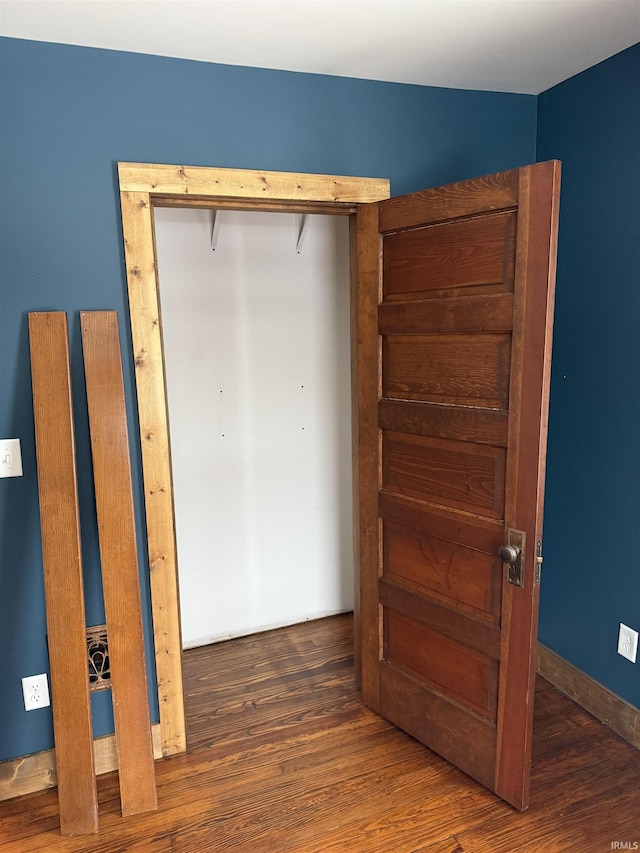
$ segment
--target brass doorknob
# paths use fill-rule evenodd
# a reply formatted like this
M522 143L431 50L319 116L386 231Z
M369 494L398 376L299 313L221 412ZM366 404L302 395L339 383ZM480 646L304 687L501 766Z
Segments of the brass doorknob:
M499 555L502 561L509 564L514 564L517 560L520 553L520 549L515 546L511 545L503 545L499 550Z

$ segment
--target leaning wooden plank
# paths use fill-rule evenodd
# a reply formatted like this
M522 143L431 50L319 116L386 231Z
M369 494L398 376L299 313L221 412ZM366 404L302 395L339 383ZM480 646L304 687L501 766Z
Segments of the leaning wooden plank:
M29 323L38 477L54 732L61 831L64 836L81 835L98 832L98 814L87 662L86 633L75 459L75 448L70 381L67 318L64 312L29 313Z
M130 459L117 313L113 311L81 312L81 322L102 571L122 809L124 816L157 809L154 760L148 697Z

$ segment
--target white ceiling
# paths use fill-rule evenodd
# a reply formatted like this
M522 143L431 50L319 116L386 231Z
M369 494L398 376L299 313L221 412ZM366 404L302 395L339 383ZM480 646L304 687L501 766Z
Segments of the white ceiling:
M0 35L230 64L318 73L435 86L536 94L640 41L640 0L0 0Z

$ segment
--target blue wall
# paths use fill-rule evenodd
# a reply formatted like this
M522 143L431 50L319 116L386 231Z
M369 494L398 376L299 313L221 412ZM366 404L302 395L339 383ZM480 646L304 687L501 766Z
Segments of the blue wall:
M72 326L72 366L76 405L76 429L89 624L100 623L102 615L86 409L83 395L78 310L108 308L120 311L128 401L133 414L133 382L115 169L118 160L390 177L393 195L524 164L535 159L536 98L529 96L450 90L233 67L9 39L0 39L0 290L0 438L19 437L23 444L24 478L0 481L0 760L52 746L50 710L23 711L20 677L48 670L27 329L28 310L67 310ZM96 734L112 731L108 692L93 700ZM141 505L140 462L136 454L133 472L137 503ZM144 555L144 531L139 511L140 554ZM130 421L130 436L137 436L134 420Z
M636 547L640 522L640 44L539 95L537 159L559 158L563 165L545 517L545 557L541 592L540 641L636 706L640 707L639 661L635 666L616 653L619 621L640 631L640 564Z

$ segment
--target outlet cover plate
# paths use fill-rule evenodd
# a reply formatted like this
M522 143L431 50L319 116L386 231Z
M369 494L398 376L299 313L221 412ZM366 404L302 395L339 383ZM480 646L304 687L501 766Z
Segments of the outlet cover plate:
M636 662L638 643L638 632L620 622L619 629L619 635L617 652L622 656L633 663Z
M0 439L0 477L19 477L23 475L20 445L20 439Z
M22 678L22 684L25 708L28 711L40 708L48 707L50 703L47 674L41 674Z

